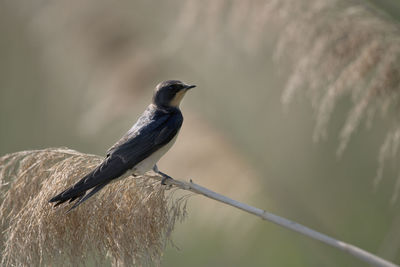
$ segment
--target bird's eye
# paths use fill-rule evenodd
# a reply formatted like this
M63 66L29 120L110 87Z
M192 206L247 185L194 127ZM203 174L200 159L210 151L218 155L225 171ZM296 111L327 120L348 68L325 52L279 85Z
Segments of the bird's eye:
M181 89L181 85L177 84L171 86L172 90L177 91Z

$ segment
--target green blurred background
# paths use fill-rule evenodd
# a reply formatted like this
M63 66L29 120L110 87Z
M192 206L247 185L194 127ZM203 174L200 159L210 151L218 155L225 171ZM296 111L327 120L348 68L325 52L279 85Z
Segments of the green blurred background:
M161 169L174 177L182 179L192 178L195 182L233 198L288 218L331 236L353 244L400 264L400 223L399 200L392 201L398 177L397 159L389 160L382 179L376 187L373 182L379 167L379 151L387 133L397 121L394 108L370 121L371 127L366 128L363 122L357 129L341 157L336 154L340 141L338 137L352 106L351 95L346 95L338 100L327 127L328 138L319 142L313 142L316 114L306 94L300 92L289 105L284 106L281 100L293 63L288 58L277 62L274 58L284 22L274 23L274 11L291 13L290 0L286 0L272 12L263 1L123 1L14 1L0 0L0 155L22 150L64 146L84 152L102 155L132 124L148 104L154 87L160 80L179 79L199 86L187 95L182 106L185 122L177 144L160 163ZM176 246L169 246L163 258L163 266L366 266L346 254L239 211L199 196L193 196L189 201L187 220L176 227L173 237ZM393 0L375 0L368 3L361 1L333 1L336 6L329 12L342 12L341 7L358 6L396 28L400 14L400 2ZM299 0L305 7L318 5L328 1Z

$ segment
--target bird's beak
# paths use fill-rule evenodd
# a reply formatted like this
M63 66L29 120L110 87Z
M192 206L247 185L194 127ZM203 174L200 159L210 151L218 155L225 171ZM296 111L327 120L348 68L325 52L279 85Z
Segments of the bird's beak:
M195 85L188 85L184 88L187 90L191 89L197 86Z

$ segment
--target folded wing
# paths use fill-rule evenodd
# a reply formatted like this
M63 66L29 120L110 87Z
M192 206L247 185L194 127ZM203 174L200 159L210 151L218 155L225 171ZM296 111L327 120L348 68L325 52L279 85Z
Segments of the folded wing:
M115 144L108 152L107 156L100 165L93 170L74 185L51 199L50 202L56 202L55 206L68 201L78 200L70 210L78 206L113 180L123 175L129 170L173 139L178 132L182 124L183 120L182 116L180 112L170 113L161 113L156 110L149 119L135 132L130 131ZM87 193L88 189L92 191Z

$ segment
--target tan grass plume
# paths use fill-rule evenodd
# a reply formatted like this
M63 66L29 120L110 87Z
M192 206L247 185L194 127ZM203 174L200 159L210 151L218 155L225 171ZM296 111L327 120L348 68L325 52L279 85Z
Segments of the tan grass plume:
M323 0L299 1L285 0L292 5L286 7L289 12L281 16L283 30L278 40L277 47L276 59L285 58L291 62L291 69L287 84L282 96L283 104L289 104L295 94L302 91L310 98L311 104L315 112L316 124L314 135L315 141L325 138L327 134L328 124L340 99L347 98L351 100L350 109L339 134L340 143L337 152L339 156L343 153L353 135L363 122L368 126L372 126L372 120L376 113L390 121L386 136L382 143L378 156L379 165L375 181L376 186L382 178L386 161L398 157L399 148L398 144L399 130L398 104L400 100L400 25L362 1L358 2L348 2L340 0L331 1ZM400 178L398 178L392 201L396 200L400 186Z
M376 185L382 178L386 161L396 159L399 153L399 118L396 114L397 108L400 101L400 29L399 24L370 6L364 1L322 0L298 0L244 1L209 0L209 4L200 6L196 1L187 0L181 23L177 24L176 36L193 33L188 25L197 25L192 18L213 17L215 27L227 27L217 32L227 32L239 37L235 43L245 51L258 54L264 48L263 43L266 39L274 38L274 60L286 69L287 83L283 89L282 100L284 105L290 104L296 94L305 94L310 100L314 113L316 123L313 138L316 141L326 138L328 133L328 125L339 100L347 98L351 100L350 108L339 135L338 156L343 153L354 133L364 121L370 126L375 114L380 114L384 117L393 117L385 138L382 143L378 158L379 166L375 181ZM195 27L196 32L213 37L213 33L208 30L214 27ZM400 176L392 199L396 200L400 187ZM192 20L185 24L189 12ZM180 38L170 38L176 40Z
M132 179L124 179L111 184L86 203L69 214L65 214L68 204L54 209L48 201L54 194L75 182L99 163L102 159L97 156L84 154L64 148L51 148L42 150L18 152L0 157L0 200L1 266L35 266L84 265L87 261L99 264L111 263L115 266L134 265L159 265L161 257L176 222L185 218L185 197L172 198L173 191L167 192L165 186L161 186L159 181L143 177Z

